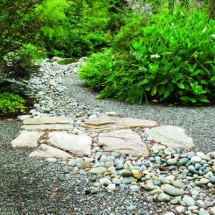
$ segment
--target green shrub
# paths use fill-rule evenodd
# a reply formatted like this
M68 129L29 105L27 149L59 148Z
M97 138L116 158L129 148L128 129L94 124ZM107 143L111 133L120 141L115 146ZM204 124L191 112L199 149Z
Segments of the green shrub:
M177 7L172 16L165 12L163 15L155 16L157 20L153 19L150 25L141 28L142 34L133 31L132 36L137 33L137 37L131 40L131 44L126 44L127 48L130 45L130 49L124 55L118 50L113 50L109 52L113 55L106 58L107 52L94 56L88 60L86 66L81 69L79 75L87 84L92 89L102 89L99 98L109 97L112 96L120 100L124 100L133 103L140 103L155 100L163 102L186 104L195 104L208 103L214 101L215 90L215 20L208 21L207 14L200 10L195 10L189 14L184 14ZM112 65L108 70L106 64ZM119 35L123 33L119 31ZM91 71L88 75L89 70Z
M5 113L9 113L22 112L26 107L24 105L25 100L17 94L12 93L8 92L2 92L4 93L0 93L0 112Z

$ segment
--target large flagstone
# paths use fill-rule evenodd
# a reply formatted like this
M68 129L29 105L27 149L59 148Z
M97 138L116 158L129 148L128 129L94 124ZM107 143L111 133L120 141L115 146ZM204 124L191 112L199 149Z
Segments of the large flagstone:
M139 156L148 157L149 153L145 144L141 139L140 135L130 129L123 129L121 130L117 130L111 131L107 133L100 133L99 136L98 141L98 145L103 147L104 151L117 152L123 154L128 154L134 156Z
M157 124L157 122L149 120L145 120L132 118L124 118L108 116L102 116L100 117L94 118L80 124L80 126L91 129L92 130L110 130L117 129L130 128L139 127L148 128L155 127Z
M44 136L44 132L30 131L21 131L21 132L18 137L13 140L12 139L11 145L12 143L12 147L25 147L34 148L38 146L38 140L43 134Z
M43 124L39 125L22 125L21 128L26 130L33 131L46 131L44 130L53 131L68 131L73 129L73 126L68 124Z
M149 136L155 141L170 147L175 148L184 148L189 149L193 147L194 147L193 141L191 137L189 137L185 134L185 130L182 128L175 126L166 125L166 126L157 127L149 129L148 128L144 129L146 135Z
M23 123L24 124L29 125L33 125L50 124L72 124L73 122L74 121L70 118L64 117L41 117L39 118L29 118L24 120Z
M68 158L72 158L74 157L70 155L70 154L63 151L59 149L45 144L41 144L36 150L31 153L30 153L29 157L55 157L60 158L58 157Z
M50 132L48 135L49 138L47 142L54 146L58 147L64 150L67 150L73 153L78 154L83 154L90 155L91 153L91 149L92 139L88 135L82 134L79 135L69 134L65 132Z

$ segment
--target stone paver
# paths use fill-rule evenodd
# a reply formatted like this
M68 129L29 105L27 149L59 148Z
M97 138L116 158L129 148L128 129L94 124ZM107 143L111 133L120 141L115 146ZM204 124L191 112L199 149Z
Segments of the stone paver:
M38 146L38 140L43 134L44 136L44 132L30 131L22 131L18 137L13 140L12 139L11 145L12 143L12 147L25 147L34 148Z
M160 142L160 143L168 146L174 148L184 148L188 149L194 147L193 140L185 134L185 130L182 128L174 126L166 125L168 126L164 126L152 128L151 129L147 128L145 129L145 133L146 135L151 137L154 141Z
M72 124L73 122L74 121L70 118L64 117L41 117L39 118L29 118L24 120L23 123L24 124L29 125L33 125L50 124Z
M50 132L48 135L49 138L47 142L54 146L58 147L62 149L67 150L76 154L84 154L89 155L91 154L91 150L92 138L87 135L83 134L79 135L69 134L65 132Z
M133 156L142 156L147 157L149 154L145 144L142 141L139 135L135 132L130 129L121 129L123 130L119 130L111 131L107 133L100 133L99 136L98 141L98 145L103 147L105 151L114 151L123 154L129 154Z
M80 126L91 129L92 130L110 130L117 129L130 128L139 127L148 128L155 127L157 124L157 122L148 120L137 119L133 118L122 118L110 116L102 116L100 117L94 118L80 124Z
M41 144L36 150L31 153L30 153L29 157L46 157L48 158L53 157L60 158L58 157L67 158L75 158L68 153L64 152L64 151L51 146L45 144Z
M22 125L21 128L26 130L33 131L42 131L46 130L53 131L68 131L73 129L73 126L68 124L43 124L39 125Z

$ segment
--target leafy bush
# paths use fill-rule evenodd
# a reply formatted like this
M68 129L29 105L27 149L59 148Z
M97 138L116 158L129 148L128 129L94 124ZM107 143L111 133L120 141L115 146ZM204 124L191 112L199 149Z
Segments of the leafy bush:
M141 28L141 35L139 29L131 34L136 36L135 39L130 40L131 44L127 44L125 49L130 45L130 49L126 51L124 55L120 53L119 49L106 51L101 54L94 55L87 61L86 66L80 70L79 75L91 89L101 89L100 98L108 97L112 96L120 100L124 100L133 103L140 103L155 100L162 102L189 104L193 104L208 103L214 101L215 90L215 19L208 22L207 15L203 11L195 10L191 13L183 14L180 9L176 8L172 16L166 12L155 17L149 25ZM122 34L125 32L119 32L119 35Z
M12 93L8 92L2 92L4 93L0 93L0 112L5 113L9 113L22 112L26 107L24 105L25 100L17 94Z

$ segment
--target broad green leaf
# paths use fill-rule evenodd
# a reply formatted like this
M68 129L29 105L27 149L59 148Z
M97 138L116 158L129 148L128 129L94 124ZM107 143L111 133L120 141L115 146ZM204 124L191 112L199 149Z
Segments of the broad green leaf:
M192 72L191 76L195 76L199 74L200 72L200 74L204 74L204 72L200 70L196 70L195 72Z
M155 95L157 91L157 87L155 86L153 86L151 91L151 95L154 96Z
M215 81L215 77L213 77L208 81L211 82Z
M183 96L179 98L181 99L179 100L186 101L190 101L192 99L188 96Z
M164 87L166 86L160 85L158 88L158 94L161 95L164 93L166 88Z
M175 81L176 81L180 80L183 76L183 74L182 73L178 73L175 75L175 79L174 77Z
M149 80L148 79L144 79L144 80L138 83L138 87L139 86L149 83Z
M152 86L148 86L144 89L147 91L150 91L151 87Z
M170 90L168 89L167 89L164 94L164 98L167 98L170 94Z
M205 80L201 80L201 83L203 84L207 84L209 83Z
M192 103L196 103L197 100L194 98L190 98L190 99Z
M182 89L185 89L185 85L181 83L177 83L177 86Z
M164 79L159 83L162 85L166 84L166 82L167 84L169 80L168 79Z
M200 101L206 103L210 102L208 99L204 98L199 98L201 99L197 99Z

